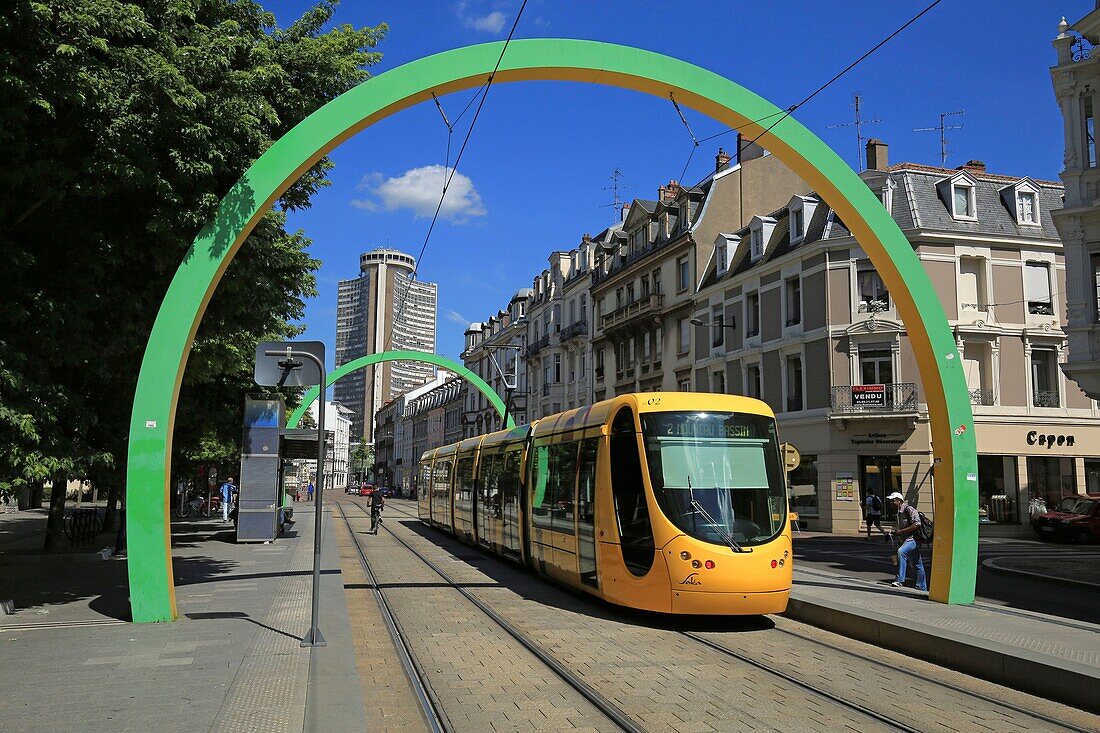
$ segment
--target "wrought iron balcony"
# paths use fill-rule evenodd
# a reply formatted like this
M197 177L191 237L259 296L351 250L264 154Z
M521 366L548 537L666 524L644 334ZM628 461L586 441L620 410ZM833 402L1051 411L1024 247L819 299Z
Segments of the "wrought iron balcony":
M618 328L638 318L652 316L659 312L663 304L663 294L651 293L602 316L602 328L605 330Z
M1060 407L1059 395L1058 391L1047 391L1035 390L1033 397L1033 406L1038 407Z
M528 356L534 356L549 345L549 335L545 335L529 343L527 346L526 352Z
M971 404L979 406L992 406L994 403L994 394L993 390L985 389L973 389L969 391Z
M575 338L588 334L587 320L579 320L562 329L559 333L559 340L563 343Z
M831 387L831 411L836 412L854 414L904 412L917 412L917 385L913 383L892 383L892 384L837 386Z

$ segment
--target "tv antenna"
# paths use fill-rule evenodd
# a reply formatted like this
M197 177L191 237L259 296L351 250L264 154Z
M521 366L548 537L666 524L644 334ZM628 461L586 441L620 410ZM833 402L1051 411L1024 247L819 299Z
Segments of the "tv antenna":
M950 116L961 115L965 114L965 110L958 111L948 112L939 114L940 121L939 125L935 127L913 128L913 132L926 131L938 131L940 135L941 153L941 166L945 168L948 155L947 146L949 141L946 136L946 130L962 129L963 125L946 125L946 118Z
M876 124L882 122L878 118L867 120L862 119L862 98L859 93L855 93L853 105L854 107L854 121L826 126L829 128L855 127L857 135L857 164L858 168L857 172L862 172L864 169L864 145L867 139L863 134L862 131L864 125Z
M615 208L616 212L621 212L623 201L620 196L620 190L626 190L633 189L634 186L624 185L620 182L623 176L621 169L616 167L610 177L611 185L603 188L602 190L611 191L613 199L611 203L603 205L605 207L611 207Z

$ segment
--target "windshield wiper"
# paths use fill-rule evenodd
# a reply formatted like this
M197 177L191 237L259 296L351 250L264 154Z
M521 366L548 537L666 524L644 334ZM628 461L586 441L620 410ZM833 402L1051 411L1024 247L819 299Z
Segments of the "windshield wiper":
M726 543L734 552L741 553L752 552L752 548L746 549L741 547L725 529L710 516L700 503L691 498L691 505L696 512L703 516L705 520L711 524Z

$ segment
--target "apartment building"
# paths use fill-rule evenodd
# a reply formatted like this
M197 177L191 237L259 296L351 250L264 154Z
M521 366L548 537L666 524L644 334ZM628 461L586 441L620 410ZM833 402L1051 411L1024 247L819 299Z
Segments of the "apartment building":
M1062 370L1092 397L1100 399L1100 202L1100 165L1095 138L1096 116L1100 108L1100 58L1092 47L1100 41L1100 8L1091 12L1070 27L1063 17L1058 27L1059 34L1053 41L1058 61L1051 71L1053 89L1064 120L1065 151L1064 169L1060 176L1065 186L1065 206L1054 213L1054 220L1064 245L1067 265L1068 349Z
M528 420L528 376L523 359L527 344L528 310L534 292L528 287L516 292L505 309L500 310L484 322L470 324L465 333L465 346L462 357L465 366L484 380L507 402L509 412L518 425ZM464 388L464 420L466 437L484 434L502 428L502 417L481 392L467 384ZM516 388L510 391L505 388L501 370L508 374L516 375Z
M443 444L447 404L438 399L427 401L418 399L457 379L453 373L440 369L433 380L400 394L376 411L372 428L375 439L375 462L374 471L377 483L394 489L407 496L411 490L420 456L428 448ZM414 416L429 411L432 421L429 426L423 421L417 423L420 427L414 431ZM451 386L448 399L460 399L461 387Z
M591 336L594 364L592 397L597 401L623 392L693 389L692 324L696 288L719 231L739 229L753 212L774 209L786 203L792 194L806 192L806 184L777 159L753 144L743 149L740 162L731 163L731 156L720 149L715 160L715 171L697 186L686 188L673 180L659 189L657 200L634 199L621 226L598 237L589 298L595 309Z
M569 274L571 257L569 251L554 251L548 256L549 266L534 278L531 298L528 309L527 327L526 368L528 376L528 419L533 420L563 410L565 395L565 386L563 382L563 359L566 351L558 336L565 325L563 321L564 283Z
M803 462L791 476L794 507L808 528L851 534L863 529L860 499L869 491L883 497L898 490L923 509L931 508L935 470L926 404L913 352L888 290L857 241L819 195L793 195L781 208L758 210L742 228L718 234L695 301L693 319L699 324L693 359L695 390L740 393L766 400L776 411L783 439L797 445ZM868 170L861 174L907 236L938 293L955 336L970 391L978 450L979 518L983 534L1027 533L1029 515L1071 493L1100 490L1100 411L1058 368L1066 352L1066 260L1051 214L1061 206L1062 184L991 174L977 160L953 170L908 163L888 166L886 145L873 140L868 146Z

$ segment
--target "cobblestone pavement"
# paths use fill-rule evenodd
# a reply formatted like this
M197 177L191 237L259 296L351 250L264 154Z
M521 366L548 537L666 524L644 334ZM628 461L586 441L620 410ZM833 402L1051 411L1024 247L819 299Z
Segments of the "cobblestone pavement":
M971 678L784 619L674 620L617 609L561 590L520 569L460 543L397 512L414 510L412 505L397 505L387 524L490 605L623 710L651 730L696 731L725 730L828 731L849 728L862 731L883 729L883 724L840 707L740 661L720 654L679 633L682 629L702 632L708 639L887 716L899 719L921 731L1058 730L1056 726L913 676L920 673L1091 729L1100 730L1100 718ZM830 649L807 640L829 640L839 649ZM420 582L440 583L437 575ZM432 614L421 605L419 615Z
M519 644L386 532L368 536L369 517L355 512L355 507L349 507L349 518L392 609L428 679L428 683L444 707L447 718L456 731L615 731L617 727ZM387 526L400 524L396 513L388 516ZM496 585L496 580L482 578L477 583ZM386 635L378 621L373 633Z
M353 543L351 533L337 511L334 515L334 531L339 551L345 593L362 690L363 703L372 731L383 733L413 733L427 730L418 702L410 687L404 670L395 650Z

